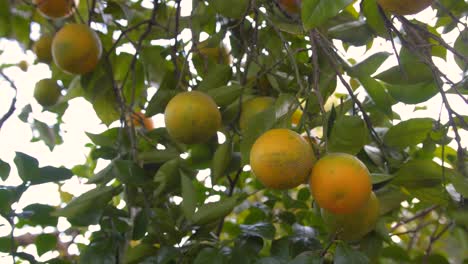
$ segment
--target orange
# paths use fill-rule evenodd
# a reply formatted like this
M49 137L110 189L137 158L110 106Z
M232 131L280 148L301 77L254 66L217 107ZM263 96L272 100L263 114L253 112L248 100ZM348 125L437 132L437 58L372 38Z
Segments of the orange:
M169 134L176 140L186 144L202 143L207 141L216 134L216 133L221 126L221 114L216 104L212 98L203 92L197 91L178 93L176 96L171 99L166 107L164 115L166 128Z
M415 14L425 9L431 5L433 1L434 0L412 0L410 1L406 0L377 0L378 4L382 7L382 9L388 12L398 15L410 15Z
M23 71L26 72L28 69L29 65L27 61L23 60L22 60L18 63L18 67Z
M302 0L278 0L278 3L283 10L290 14L296 14L300 13L300 9Z
M42 62L49 64L52 60L52 54L51 49L53 37L49 35L43 35L34 43L33 48L33 50L36 55L37 59L37 61Z
M150 117L144 116L146 115L140 112L137 112L132 114L132 120L133 124L136 128L140 128L143 127L147 130L149 131L154 129L154 125L153 121Z
M251 149L250 156L250 164L253 174L262 182L265 187L273 189L288 189L293 188L305 182L313 166L315 159L313 151L310 145L297 133L288 129L272 129L260 136L255 142Z
M74 3L73 0L33 0L33 4L35 4L40 12L42 14L46 17L48 18L55 19L65 17L73 13L74 6L77 6L78 2Z
M66 24L61 30L56 33L52 43L52 54L54 61L57 65L60 68L66 72L73 74L84 74L93 71L98 63L102 53L102 44L97 34L85 24Z
M37 82L35 88L34 93L34 97L39 104L45 107L47 107L52 106L56 104L61 94L61 89L57 82L51 79L44 79Z
M363 207L362 207L355 212L348 214L335 214L323 209L321 211L322 217L328 230L331 235L338 234L337 238L348 241L354 241L359 240L375 228L375 226L379 217L380 203L373 191L370 196L370 197Z
M365 164L355 157L351 155L343 153L333 153L327 155L319 160L315 165L312 171L309 181L312 194L319 206L335 214L346 214L354 212L363 206L367 201L371 192L371 181L370 174Z
M242 106L241 112L239 120L239 126L241 130L245 129L250 119L257 114L265 110L274 103L275 99L271 97L256 97L244 103Z
M303 113L303 111L299 108L297 108L293 114L291 118L291 122L294 126L298 126L302 117Z
M220 64L225 64L229 65L231 62L231 60L228 49L226 47L223 43L215 43L215 44L211 41L207 40L202 42L197 45L197 50L196 55L201 55L204 59L208 59L209 61Z

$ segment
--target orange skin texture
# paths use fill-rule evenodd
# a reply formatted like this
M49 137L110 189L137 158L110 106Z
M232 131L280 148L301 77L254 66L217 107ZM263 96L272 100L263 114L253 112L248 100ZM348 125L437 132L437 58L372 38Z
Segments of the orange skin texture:
M216 104L212 98L203 92L197 91L178 93L174 98L172 98L166 107L164 116L165 120L165 124L168 132L174 139L182 143L187 144L203 143L207 141L216 134L222 123L221 114Z
M315 161L315 157L311 146L300 135L293 131L288 129L272 129L260 136L253 145L250 154L250 165L253 173L265 187L272 189L284 190L296 187L302 183L306 182Z
M42 15L43 14L46 18L56 19L68 16L73 13L73 8L76 3L77 6L77 1L74 5L73 0L33 0L33 4L35 4Z
M257 97L247 101L242 106L239 122L240 129L243 130L247 127L248 122L252 117L261 112L265 110L274 103L275 99L271 97L267 97L266 96L262 97Z
M98 63L102 54L102 44L97 34L90 28L86 25L82 24L66 24L61 30L56 33L52 43L52 54L55 64L64 71L73 74L83 74L88 73L94 70Z
M365 204L365 205L356 211L350 214L334 214L323 209L321 210L322 217L331 235L338 233L338 237L337 238L348 241L355 241L359 240L374 229L379 217L380 203L374 192L371 192L370 198Z
M43 35L34 43L33 48L33 50L36 55L39 62L49 63L53 60L52 55L51 48L53 39L52 36L48 35Z
M378 4L382 7L382 9L388 12L398 15L410 15L418 13L423 10L430 6L433 2L433 0L377 0Z
M302 0L278 0L278 2L282 9L286 11L287 13L292 14L299 14L301 9L301 4Z
M370 174L365 164L355 157L351 155L343 153L332 153L320 159L315 165L312 171L309 181L311 191L313 196L320 207L336 214L348 214L354 212L364 205L367 201L371 192L372 187Z
M139 112L135 112L137 113L132 114L132 121L134 126L137 127L143 127L147 130L149 131L154 129L154 124L151 118L150 117L146 117L143 113Z

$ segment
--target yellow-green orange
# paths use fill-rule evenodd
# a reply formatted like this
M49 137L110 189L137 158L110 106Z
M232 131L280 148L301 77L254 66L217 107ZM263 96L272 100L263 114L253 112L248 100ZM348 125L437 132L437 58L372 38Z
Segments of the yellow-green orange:
M270 106L273 104L275 99L271 97L256 97L244 103L242 106L239 122L240 129L243 130L247 127L248 122L252 117L261 112L265 110Z
M176 140L186 144L202 143L207 141L216 134L217 130L221 127L221 114L216 104L212 98L203 92L197 91L178 93L174 98L171 99L166 107L164 115L166 127L169 134Z
M33 48L33 50L36 55L37 59L37 61L47 63L47 64L51 62L53 58L52 55L51 49L53 37L49 35L43 35L34 43Z
M51 79L44 79L37 82L35 88L34 93L34 97L39 104L45 107L47 107L52 106L56 104L61 94L61 89L57 82Z
M74 6L74 1L72 0L33 0L33 4L35 4L40 12L40 13L49 18L55 19L65 17L69 15L73 12Z
M288 189L293 188L305 182L313 166L315 159L313 151L310 145L297 133L288 129L272 129L260 136L255 142L251 149L250 156L250 164L253 174L262 182L265 187L273 189Z
M319 206L327 210L336 214L348 214L354 212L363 206L369 198L371 191L371 183L370 174L364 163L354 156L343 153L333 153L325 156L316 163L312 171L309 181L312 194Z
M432 4L433 0L382 0L378 0L378 4L382 7L382 9L388 12L398 15L410 15L418 13L428 7Z
M330 234L338 234L337 238L348 241L354 241L359 240L375 228L375 226L379 217L380 203L373 191L370 196L370 197L363 207L362 207L355 212L348 214L334 214L322 208L322 217Z
M57 65L60 68L66 72L74 74L84 74L93 71L98 63L101 56L102 50L101 42L97 34L85 24L66 24L61 30L56 33L52 43L52 54L54 61Z

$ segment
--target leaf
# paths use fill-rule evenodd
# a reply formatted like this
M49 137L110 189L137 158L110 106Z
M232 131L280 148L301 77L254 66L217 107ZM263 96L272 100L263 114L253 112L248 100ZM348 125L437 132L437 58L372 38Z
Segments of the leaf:
M456 191L462 195L466 197L468 197L468 178L459 173L453 173L450 179Z
M363 61L355 65L351 68L349 72L352 77L356 77L357 78L367 76L369 76L375 73L378 69L387 59L391 54L387 52L379 52L370 56Z
M358 78L364 88L367 92L378 108L389 117L392 117L393 115L392 107L393 101L392 97L388 94L384 86L378 81L371 77L367 75L362 75Z
M433 187L441 184L443 178L442 171L442 167L433 161L429 160L410 160L410 161L402 165L399 170L398 170L392 183L396 185L400 185L406 188L420 188ZM450 169L445 169L445 173L448 175L451 174Z
M9 253L12 251L12 249L11 247L13 243L12 244L11 238L10 236L6 236L4 237L0 237L0 252Z
M61 167L62 168L58 168L50 166L46 166L39 169L39 175L37 179L33 179L31 180L31 184L38 184L50 182L58 182L63 181L69 179L73 176L73 174L69 169Z
M317 27L322 25L329 19L337 15L342 10L347 6L352 3L352 0L338 0L334 1L322 0L303 0L302 3L302 15L301 13L304 29L309 30Z
M237 204L245 198L246 195L240 194L230 197L224 198L217 202L209 203L203 205L197 210L193 216L192 220L193 224L198 225L202 225L210 223L214 221L222 218L229 214L234 208Z
M468 58L468 29L465 28L460 34L457 38L455 42L454 47L461 55L465 56L465 59ZM468 71L467 62L463 60L459 57L455 55L454 54L455 61L460 68L460 69L464 71Z
M231 78L232 76L232 71L230 66L229 65L221 64L215 64L215 67L212 68L204 78L202 82L199 84L198 89L202 91L207 91L207 90L226 85Z
M150 182L151 178L146 177L145 171L134 162L129 160L116 160L114 162L113 171L115 176L122 182L127 184L134 185L142 186Z
M432 130L434 120L430 118L414 118L402 122L390 128L387 132L384 137L384 142L387 146L403 149L407 147L416 145L423 142L427 137Z
M242 86L235 84L232 85L224 86L212 89L206 91L207 94L211 96L218 106L222 107L226 107L227 106L236 100L242 93L244 89Z
M402 192L401 189L391 184L387 184L385 187L381 188L375 192L376 196L377 196L380 203L380 215L383 215L395 209L399 209L400 207L400 203L408 198L408 195Z
M249 0L237 0L235 5L227 1L221 0L211 0L209 4L213 4L214 8L216 11L218 13L229 18L238 19L239 19L244 15L246 11L249 6Z
M364 20L356 20L358 21L353 21L345 23L339 24L329 29L328 32L329 36L335 39L343 40L343 42L351 44L355 46L362 46L367 44L373 37L373 33L369 27Z
M335 252L333 264L363 264L370 263L369 260L366 255L356 250L355 250L345 243L342 242L337 245Z
M21 179L25 182L30 181L31 178L36 178L39 173L38 161L34 158L24 153L20 152L16 152L16 155L14 159L14 162L17 168L18 174Z
M144 152L139 153L138 156L138 160L140 160L146 163L164 163L171 160L176 158L179 157L180 153L174 150L168 149L170 150L155 150Z
M55 210L55 208L51 206L43 204L30 204L22 209L25 216L21 218L17 225L20 228L27 225L33 227L38 226L45 227L50 226L55 227L58 223L58 217L51 215Z
M398 101L408 104L415 104L422 103L428 100L437 94L439 91L436 84L432 81L428 82L425 82L413 84L384 84L391 96Z
M197 196L195 188L192 181L185 173L181 172L180 174L181 180L182 196L183 200L181 204L181 207L184 214L186 218L191 220L194 214L196 207Z
M114 174L114 162L111 162L110 164L100 171L92 176L88 179L87 184L93 184L106 183L113 179L115 177Z
M141 56L141 61L143 65L144 70L147 75L152 82L159 83L163 80L166 74L172 74L168 70L170 62L166 61L164 57L165 48L160 46L146 46L146 45L141 48L140 52Z
M213 182L216 182L216 180L222 177L226 171L230 163L232 157L233 151L233 150L232 144L230 138L228 138L223 144L219 146L214 154L213 158L211 171L212 173L213 178Z
M0 37L6 37L10 34L11 28L11 24L10 1L8 0L0 0Z
M59 133L60 129L58 124L57 124L52 127L48 126L47 124L42 122L35 119L33 123L32 128L39 133L39 139L43 140L46 145L48 146L51 151L53 150L55 146L61 144L63 141Z
M394 175L383 174L373 173L371 175L372 185L381 183L386 182L394 178Z
M157 248L152 245L147 244L143 243L140 243L140 244L134 247L128 247L125 257L124 263L127 264L136 264L141 263L141 261L150 256L156 255L157 253Z
M45 253L49 251L51 251L55 249L57 244L57 238L55 235L51 234L41 234L36 237L35 243L38 255L41 256Z
M79 264L113 264L117 262L116 258L116 254L115 254L117 247L116 239L110 238L104 238L96 241L91 241L91 243L80 252Z
M275 233L275 228L271 223L263 222L262 222L250 225L240 225L243 235L254 236L262 237L262 238L270 240L274 239Z
M104 208L109 202L113 197L122 191L122 187L105 186L91 190L74 199L68 204L63 208L56 210L52 215L58 216L62 216L66 217L74 222L78 225L88 225L97 223Z
M305 251L297 256L292 260L287 263L290 264L318 264L322 263L322 261L320 255L312 252Z
M379 36L387 38L388 34L385 25L384 21L378 10L378 6L376 1L374 0L363 0L361 3L361 7L363 14L366 19L366 21L369 25Z
M196 264L204 264L208 263L213 264L224 264L225 262L223 254L218 250L214 248L212 248L206 247L201 250L196 257L193 263Z
M9 164L0 159L0 178L1 180L6 181L7 180L10 173L11 168Z
M360 117L356 116L340 116L336 121L331 132L329 142L329 151L334 152L343 152L351 154L357 154L369 141L369 136L367 128L364 122Z

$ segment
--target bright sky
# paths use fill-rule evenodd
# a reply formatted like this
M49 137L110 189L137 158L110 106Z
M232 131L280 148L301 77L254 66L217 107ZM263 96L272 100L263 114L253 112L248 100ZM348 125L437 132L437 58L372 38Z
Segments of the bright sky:
M21 183L16 171L13 161L16 151L24 152L38 159L41 166L49 165L71 167L78 164L83 164L89 151L84 145L90 141L84 132L99 133L107 129L96 116L91 105L82 98L73 99L63 118L64 123L61 128L64 144L55 147L54 151L50 152L47 146L41 142L31 143L32 134L30 126L19 120L17 116L23 107L28 104L32 105L34 118L52 125L55 121L55 114L44 112L32 97L35 84L38 80L52 76L46 64L33 65L36 56L29 50L25 54L16 43L5 40L0 40L0 50L5 51L0 56L0 64L15 64L22 60L26 60L30 65L28 71L24 72L15 66L4 71L15 83L18 88L17 105L17 111L4 125L0 133L1 159L9 163L12 167L9 179L5 182L0 181L0 185L17 185ZM24 194L19 203L14 205L14 209L20 209L29 204L34 203L49 204L55 206L59 205L60 199L57 186L53 184L43 184L38 186L31 187ZM441 103L440 95L423 105L427 106L427 110L413 112L415 106L399 104L393 109L399 112L404 120L415 117L430 117L437 118ZM375 43L372 50L364 54L365 49L352 47L348 50L348 54L359 61L376 52L384 50L392 52L389 43L379 38ZM8 83L0 81L0 117L6 112L14 94ZM451 55L446 62L437 58L437 65L447 73L451 79L458 82L461 78L461 71L455 64ZM75 177L65 184L63 190L78 195L93 187ZM466 106L458 96L450 96L450 102L457 112L467 114ZM417 15L419 20L426 20L435 16L435 12L429 8ZM190 14L191 6L191 0L183 0L182 16ZM0 236L7 235L10 230L7 222L0 220ZM32 29L31 38L35 41L39 36L39 28L36 24ZM396 60L392 57L385 64L381 70L396 65ZM0 263L9 263L12 258L0 255ZM59 230L64 230L69 225L62 219L59 225ZM449 43L454 41L456 34L451 34L444 37ZM25 251L35 256L35 247L28 247ZM35 234L41 232L40 228L32 228L27 231ZM186 31L183 35L184 40L191 39L190 32ZM46 254L38 260L46 260L55 255ZM162 117L154 117L156 124L161 125ZM467 145L466 137L467 133L463 130L464 145ZM76 241L87 242L86 237L81 237ZM100 162L97 171L107 164ZM444 121L448 120L445 111L442 116ZM71 253L77 253L77 248L71 248ZM20 235L24 233L19 231L14 235ZM151 6L151 1L146 1L147 5Z

